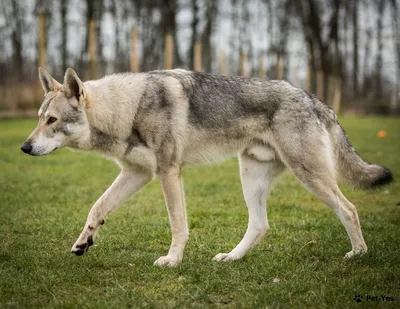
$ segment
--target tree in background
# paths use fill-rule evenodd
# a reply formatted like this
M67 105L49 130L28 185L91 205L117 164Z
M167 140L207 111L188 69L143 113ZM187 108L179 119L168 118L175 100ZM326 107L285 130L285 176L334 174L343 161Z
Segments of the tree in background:
M218 0L206 0L205 19L205 25L201 40L202 44L202 56L203 64L205 71L210 72L212 71L213 48L211 42L218 13Z
M192 15L191 30L192 31L191 38L191 42L188 53L189 68L194 71L194 47L198 39L199 16L199 5L197 0L191 0L191 11Z
M399 109L399 103L400 81L400 24L399 20L400 14L400 5L398 0L390 0L391 9L392 17L392 28L393 42L395 58L395 66L396 68L395 73L396 77L395 82L393 93L393 97L391 107L394 110Z
M159 3L158 8L162 13L162 20L160 23L160 29L163 34L164 39L167 34L171 34L173 36L174 44L174 67L178 67L182 65L182 61L180 56L179 45L179 41L177 37L177 31L176 16L179 9L179 5L177 0L163 0Z
M63 71L64 73L68 66L67 61L68 57L67 40L67 36L68 24L67 20L68 10L68 0L60 0L60 5L61 25L61 53L62 73Z
M359 40L358 36L359 32L358 21L358 0L353 0L352 14L353 36L353 97L357 97L359 92L358 83L359 59L359 51L358 46Z
M315 72L319 71L324 78L322 98L326 99L330 96L329 81L332 76L343 79L344 97L367 104L388 104L389 92L393 92L394 102L397 102L400 77L400 45L399 0L173 0L61 0L57 1L43 0L3 0L0 4L0 38L3 43L0 47L0 69L8 76L21 76L31 81L36 80L37 42L37 13L45 11L47 15L48 40L48 68L61 74L68 65L79 66L84 74L88 66L88 52L89 22L94 20L96 26L97 68L99 75L116 71L125 71L129 69L130 35L133 26L138 29L139 70L144 71L163 68L165 37L170 32L174 41L174 67L193 68L193 47L196 42L201 42L203 70L215 72L220 53L215 51L223 48L228 57L227 73L238 74L240 54L247 54L247 74L258 75L259 56L268 55L269 77L275 78L277 58L283 62L286 74L292 70L291 66L302 67L300 76L304 84L307 61L313 74L311 91L316 91ZM298 50L293 51L293 42L297 42ZM388 62L390 56L396 65L391 66ZM388 52L388 48L395 51L392 55ZM74 36L68 37L73 28Z
M3 2L3 13L5 20L7 28L9 29L11 41L11 48L12 50L11 55L12 70L16 73L14 73L16 78L20 78L22 75L22 71L24 66L23 45L23 33L24 29L23 8L20 3L16 0L11 0L10 6L6 6Z
M88 55L89 49L89 40L90 32L89 34L90 29L89 25L91 21L95 22L96 39L97 51L97 57L102 60L104 55L102 53L103 49L101 37L102 36L101 25L101 21L103 16L104 6L104 0L86 0L86 33L84 49L82 51L82 56Z
M382 59L383 39L382 35L383 27L383 14L385 7L386 0L377 0L375 4L376 4L377 8L377 31L376 35L377 47L377 52L375 65L376 83L375 85L376 89L375 96L377 100L381 99L382 97Z

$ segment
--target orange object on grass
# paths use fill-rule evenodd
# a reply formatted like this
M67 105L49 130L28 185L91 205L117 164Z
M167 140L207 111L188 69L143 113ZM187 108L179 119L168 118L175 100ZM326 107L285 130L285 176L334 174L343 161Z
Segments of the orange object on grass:
M388 137L387 136L387 132L384 130L380 130L379 132L378 130L377 137L381 139Z

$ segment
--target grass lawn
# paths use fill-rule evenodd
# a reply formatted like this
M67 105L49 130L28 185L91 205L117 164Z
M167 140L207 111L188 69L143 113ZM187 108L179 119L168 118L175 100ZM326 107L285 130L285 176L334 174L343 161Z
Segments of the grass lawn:
M369 192L356 191L343 186L344 193L358 208L364 235L369 251L367 255L348 261L343 260L344 254L351 249L345 229L332 211L303 189L293 176L287 173L275 188L269 200L269 219L271 230L267 237L241 261L221 264L210 259L219 252L227 252L239 242L247 227L247 211L243 201L236 158L217 166L199 166L184 170L185 187L191 236L182 265L176 268L157 268L152 263L169 249L170 235L167 215L159 182L155 181L109 216L88 254L78 257L68 252L82 229L91 206L118 174L118 168L113 162L91 154L60 150L48 156L32 157L23 154L19 147L37 123L32 120L0 121L0 308L134 308L143 307L158 308L217 307L238 308L341 308L360 307L400 308L400 184ZM343 118L341 122L358 152L368 161L381 164L391 169L396 178L400 178L400 118ZM387 139L379 139L375 136L381 128L388 132ZM354 295L362 295L362 302L355 303ZM382 295L391 297L394 301L382 301Z

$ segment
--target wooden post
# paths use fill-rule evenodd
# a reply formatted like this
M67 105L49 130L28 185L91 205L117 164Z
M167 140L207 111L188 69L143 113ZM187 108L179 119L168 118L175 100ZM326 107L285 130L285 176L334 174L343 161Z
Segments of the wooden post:
M131 31L131 44L130 63L130 70L133 72L139 72L138 56L137 51L137 28L133 27Z
M201 72L202 70L202 62L201 55L202 57L201 48L201 44L200 42L196 42L194 48L194 71Z
M312 92L312 68L310 64L308 64L307 69L307 75L306 79L305 90L309 92Z
M39 66L45 69L47 64L46 43L46 14L42 11L39 15L39 57L38 62Z
M282 60L280 56L279 55L277 59L276 70L276 79L281 80L283 79L283 65Z
M261 54L259 56L259 63L258 74L260 78L264 78L266 77L264 65L264 56L265 55Z
M335 87L334 93L333 104L333 109L336 114L339 114L341 110L342 89L342 81L340 77L336 77L338 78L335 78L335 84L334 89Z
M95 20L90 20L89 25L89 34L88 43L89 63L90 67L89 68L89 79L96 79L97 75L96 69L98 68L96 67L97 61L97 52L96 31L96 24Z
M317 96L320 100L324 100L324 73L321 71L317 71L316 75L317 79Z
M164 64L164 68L167 69L172 69L173 67L173 51L174 47L173 42L173 38L171 34L169 32L165 37L165 45Z
M245 76L247 75L246 72L246 66L247 54L243 52L240 55L240 74L241 76Z
M220 53L219 70L219 74L225 74L225 54L223 50L222 49Z

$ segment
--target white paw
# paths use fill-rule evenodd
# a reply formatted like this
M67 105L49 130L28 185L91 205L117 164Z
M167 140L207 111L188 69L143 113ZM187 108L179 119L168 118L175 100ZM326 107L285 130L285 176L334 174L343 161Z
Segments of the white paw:
M346 259L350 259L356 256L360 256L366 253L366 250L351 250L351 251L345 254L344 258Z
M176 257L168 256L163 256L159 258L154 262L155 267L156 266L164 266L173 267L178 265L182 262Z
M213 261L222 261L226 262L227 261L232 261L237 260L241 258L242 257L235 254L229 253L218 253L213 259Z

